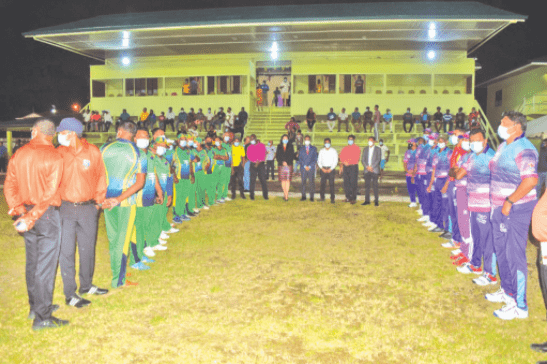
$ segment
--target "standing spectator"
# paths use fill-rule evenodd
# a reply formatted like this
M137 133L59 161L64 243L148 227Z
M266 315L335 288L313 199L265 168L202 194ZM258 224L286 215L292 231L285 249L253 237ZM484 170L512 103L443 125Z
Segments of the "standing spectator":
M354 111L351 115L352 119L351 122L353 126L355 132L359 132L360 131L361 119L361 115L357 106Z
M336 124L336 119L337 117L333 110L333 108L330 108L330 112L327 115L327 126L330 132L333 132L334 128Z
M345 124L346 128L346 132L349 132L349 128L348 121L349 117L347 113L346 115L346 109L344 108L342 108L341 113L338 114L338 132L340 132L340 130L341 124Z
M246 158L246 161L244 165L244 171L243 176L244 188L246 192L250 191L250 164L251 164L248 158ZM245 154L247 157L247 152L248 148L251 144L250 143L250 137L246 137L244 140L244 144Z
M383 133L385 133L385 125L386 123L389 124L391 134L392 132L393 134L393 125L392 127L393 116L391 113L390 109L386 109L386 114L383 115L384 124L383 122L382 125Z
M374 137L376 142L379 138L379 126L381 122L381 114L379 110L379 106L377 105L375 105L374 110Z
M254 133L250 138L250 145L248 146L246 154L250 162L250 199L254 201L256 182L257 176L261 184L262 192L264 200L268 200L268 188L265 177L265 163L267 151L265 146L263 143L257 142L256 136Z
M428 114L427 109L428 108L424 108L423 112L420 114L420 118L421 122L424 132L425 132L425 130L431 127L430 115ZM427 127L426 125L427 123Z
M184 109L185 108L181 108L180 112L179 112L177 121L175 127L176 130L179 131L179 124L187 125L186 124L187 118L187 114Z
M267 144L266 148L267 152L266 161L266 180L268 180L271 173L271 179L273 180L275 179L274 175L275 165L276 150L276 146L273 145L273 141L271 139Z
M308 127L308 131L311 132L313 131L314 124L316 123L316 115L311 107L310 109L309 107L308 113L307 111L306 119Z
M468 116L468 120L467 118L468 123L466 126L466 128L470 129L472 125L478 122L479 120L479 112L473 107L469 115Z
M193 95L197 95L198 93L198 83L195 76L191 78L190 87L190 94Z
M268 106L268 95L269 87L266 82L266 80L263 80L263 82L260 86L260 88L262 91L262 106Z
M368 142L368 147L365 147L362 152L361 161L364 167L365 191L365 200L362 205L370 205L370 189L372 184L375 200L375 206L379 206L378 178L380 174L381 150L380 148L375 146L375 141L374 137L369 137Z
M406 178L407 188L411 203L409 205L410 208L416 207L416 197L417 193L416 188L416 183L417 161L416 155L417 153L417 145L415 139L410 139L408 142L408 149L405 153L403 161L405 172Z
M406 134L407 133L411 133L414 126L414 118L410 108L407 108L407 110L405 114L403 116L403 128ZM410 128L408 131L407 128L407 124L410 124Z
M12 157L17 151L17 150L23 146L22 144L22 140L20 139L18 139L12 151Z
M59 263L63 280L63 284L66 304L80 309L92 303L76 294L75 268L76 242L78 241L80 294L105 295L109 290L96 287L92 283L95 261L95 248L98 225L98 210L103 203L107 206L105 202L106 192L106 177L100 149L81 138L83 131L83 126L76 118L65 118L57 129L60 147L56 148L63 159L63 172L59 189L62 202L60 209L60 215L62 227Z
M455 128L464 129L465 129L465 123L466 115L467 114L463 113L463 109L461 106L458 110L458 112L455 117Z
M235 114L232 112L231 107L228 107L227 109L225 123L225 128L224 132L228 132L232 131L233 128L234 130L235 120Z
M433 116L433 117L435 128L438 134L440 132L442 123L443 123L443 115L441 111L441 107L437 107L437 111Z
M364 132L364 133L368 132L366 130L367 125L370 125L370 130L372 133L374 125L373 116L372 110L371 112L369 107L367 105L365 113L363 114L364 118L363 122Z
M449 109L447 109L445 114L443 116L443 130L445 134L447 131L447 124L449 125L449 129L448 131L453 131L453 115L451 114Z
M61 222L59 214L61 199L59 188L63 171L63 164L61 156L52 144L52 140L55 134L55 127L52 121L41 119L36 122L32 128L30 142L19 150L10 160L4 186L4 194L9 209L8 214L17 219L14 224L18 232L23 233L26 253L26 281L30 307L29 318L34 319L32 329L37 330L68 325L68 321L58 319L52 316L52 312L60 308L52 304L53 292L61 242Z
M361 154L360 148L355 143L355 135L348 135L348 146L343 148L340 154L340 161L341 165L340 170L340 175L343 175L345 193L346 197L345 202L349 202L352 204L356 204L357 189L359 162L360 152Z
M244 199L246 198L244 192L244 184L243 180L244 174L244 167L246 160L245 148L240 145L240 139L235 136L233 144L231 147L232 159L232 168L230 180L231 190L232 194L231 198L234 199L236 198L236 190L239 184L240 193L240 197Z
M8 158L8 152L6 147L4 146L3 142L0 142L0 173L5 173L6 171L6 166Z
M87 110L84 110L83 115L82 115L84 119L85 130L88 132L91 130L91 126L90 122L91 114L89 109L85 109Z
M189 95L190 93L190 86L189 79L185 79L185 80L182 86L182 95Z
M281 183L284 196L284 201L288 201L289 190L293 172L293 163L295 159L295 154L293 145L289 141L288 135L284 134L281 139L276 151L276 157L278 165L278 178Z
M315 92L320 94L321 92L322 94L322 90L321 79L317 79L316 89Z
M309 179L308 193L310 194L310 201L313 202L314 200L315 188L315 168L317 161L318 156L316 147L311 145L311 139L309 135L306 135L304 139L304 145L299 151L298 157L301 170L301 179L302 183L301 187L302 197L301 201L306 201L306 184Z
M160 116L158 118L159 129L163 130L165 133L165 124L166 120L165 113L162 111L160 114Z
M281 92L278 87L277 86L273 93L273 105L277 107L278 106L283 106L281 96Z
M297 130L295 137L294 142L296 146L296 156L300 155L299 154L299 152L302 147L304 143L304 140L301 130ZM296 159L296 165L295 172L296 174L300 173L300 164L298 163L298 159Z
M381 150L381 159L380 168L381 170L379 178L381 182L383 175L386 163L389 162L390 152L389 148L385 145L383 139L380 139L379 144L379 146Z
M121 122L129 121L130 120L130 116L127 112L126 109L123 109L122 113L119 118Z
M204 130L206 130L213 124L212 122L214 117L214 113L212 113L211 108L208 108L207 114L205 115L204 126Z
M289 106L288 104L290 88L290 84L287 80L287 77L284 77L284 79L282 83L280 84L281 90L281 96L283 100L283 106Z
M363 80L361 75L360 74L354 84L356 94L363 94L364 92L364 80Z
M149 115L147 108L143 108L143 110L139 117L139 122L137 123L138 127L146 127L148 121Z
M257 111L262 111L263 99L263 92L260 84L257 81L256 88L256 101Z
M537 204L533 212L532 219L532 232L534 236L540 243L537 250L537 256L536 265L538 269L538 276L545 307L547 308L547 266L544 262L544 257L546 253L544 245L547 241L547 194L544 194ZM547 352L547 342L537 344L532 344L531 348L536 351L544 353ZM537 362L541 364L546 362Z
M335 203L335 191L334 187L335 173L335 169L338 163L338 154L334 148L331 148L331 142L330 138L325 138L324 143L324 147L320 150L318 155L317 164L320 170L321 181L320 186L320 197L321 201L325 200L326 181L328 180L329 182L330 195L331 203Z
M239 113L236 121L234 127L233 133L240 133L242 139L244 136L244 130L248 120L248 114L245 110L243 106L241 110Z
M172 130L174 133L175 129L175 117L176 117L172 107L169 107L166 116L166 122L164 131L166 130L168 125L171 125Z
M535 147L523 134L526 130L527 116L514 111L505 114L498 129L498 135L505 141L500 144L494 157L490 162L489 167L491 174L491 201L493 210L491 216L494 238L494 245L501 281L501 289L495 293L486 295L486 299L492 302L506 302L505 306L494 312L495 316L505 320L528 317L528 310L526 292L528 271L526 256L526 246L532 213L537 201L536 189L538 177L537 172L538 154Z
M543 188L546 187L547 175L547 138L542 141L540 148L538 164L538 183L536 189L536 193L538 197L542 196Z

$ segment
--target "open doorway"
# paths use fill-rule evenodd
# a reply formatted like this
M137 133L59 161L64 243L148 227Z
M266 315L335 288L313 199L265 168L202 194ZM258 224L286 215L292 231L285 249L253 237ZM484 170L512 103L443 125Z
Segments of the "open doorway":
M268 62L262 61L256 61L256 78L257 82L256 89L256 106L260 111L264 107L290 107L291 103L292 84L291 83L291 61Z

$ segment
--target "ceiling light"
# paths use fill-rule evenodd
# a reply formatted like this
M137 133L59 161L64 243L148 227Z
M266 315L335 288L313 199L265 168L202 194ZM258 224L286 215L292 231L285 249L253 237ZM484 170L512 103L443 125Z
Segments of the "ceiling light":
M131 62L130 58L128 57L123 57L122 60L122 64L126 66L130 64Z
M432 50L430 50L427 54L428 59L432 60L436 58L436 52Z

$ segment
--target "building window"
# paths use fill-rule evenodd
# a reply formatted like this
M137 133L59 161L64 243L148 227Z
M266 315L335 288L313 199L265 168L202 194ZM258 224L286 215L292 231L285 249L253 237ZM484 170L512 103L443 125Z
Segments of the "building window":
M134 96L135 94L135 84L134 79L126 79L125 82L125 96Z
M502 106L502 90L497 90L495 94L495 106L498 107Z
M434 93L441 95L468 94L472 94L472 75L460 74L435 74L434 83Z
M207 93L210 94L214 94L215 92L215 77L213 76L208 76L207 79Z
M242 89L241 84L241 76L217 76L217 88L218 94L241 94Z
M387 76L386 93L393 94L431 94L431 90L432 74L391 74Z
M123 96L123 79L108 79L104 80L92 80L92 97L119 97Z
M106 90L105 83L104 83L100 81L93 80L92 83L92 97L105 97L106 95Z

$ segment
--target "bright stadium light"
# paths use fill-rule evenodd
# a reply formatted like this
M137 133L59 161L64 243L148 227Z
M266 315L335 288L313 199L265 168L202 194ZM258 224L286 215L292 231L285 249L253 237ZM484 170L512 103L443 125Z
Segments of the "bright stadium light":
M128 47L129 45L129 39L125 38L123 39L122 40L122 47Z
M434 39L436 36L436 24L434 23L430 23L429 28L428 35L430 39Z
M51 113L54 114L56 113L56 109L55 105L52 105Z
M275 60L278 58L278 52L276 51L272 51L270 56L271 56L272 59Z
M270 55L271 59L276 60L278 57L278 46L276 41L274 41L270 50L271 51Z
M428 59L430 60L434 60L436 57L436 52L432 50L430 50L427 54Z
M126 66L130 64L131 62L130 58L128 57L123 57L122 60L122 64Z

